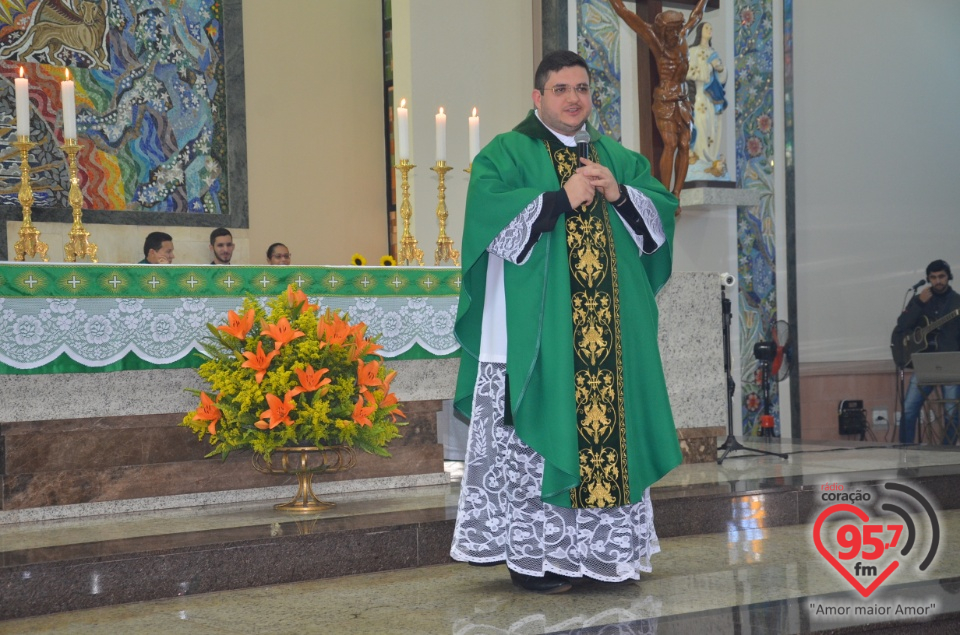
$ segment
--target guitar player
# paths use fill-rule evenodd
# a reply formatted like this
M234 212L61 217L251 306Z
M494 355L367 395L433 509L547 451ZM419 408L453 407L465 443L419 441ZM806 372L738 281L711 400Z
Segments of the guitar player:
M923 333L923 328L945 318L945 322L925 335L925 346L913 352L947 352L960 350L960 319L954 319L960 312L960 296L949 284L953 277L948 263L943 260L935 260L926 267L926 281L928 285L912 298L898 319L894 335L902 338L914 332ZM904 443L914 443L918 418L923 404L935 386L918 386L915 373L911 378L904 400L904 411L899 432L899 442ZM960 395L960 385L942 386L946 422L943 445L953 445L957 442L958 423L957 400Z

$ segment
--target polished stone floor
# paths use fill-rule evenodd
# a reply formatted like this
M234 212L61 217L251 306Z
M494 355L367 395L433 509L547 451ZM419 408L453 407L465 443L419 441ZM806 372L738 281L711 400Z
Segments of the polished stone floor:
M960 453L954 449L847 443L793 443L786 441L752 446L788 453L789 459L738 452L722 464L681 465L654 488L654 506L672 494L709 491L713 487L744 493L735 500L748 512L726 522L727 531L710 533L682 532L661 539L661 553L653 558L654 571L638 582L615 585L587 582L560 596L538 596L513 588L504 567L484 568L445 564L142 602L0 622L0 633L236 633L305 634L452 633L465 635L559 633L784 633L821 632L960 633L960 550L951 545L960 532L960 507L937 499L915 480L934 475L955 479L960 493ZM916 527L914 548L906 555L885 551L880 559L867 561L865 545L858 558L886 572L895 561L899 566L866 599L829 563L815 544L812 518L838 500L823 501L823 485L846 484L848 494L865 478L872 483L874 504L895 500L882 483L908 485L931 503L932 514L908 497L897 504ZM270 523L277 515L266 503L206 508L0 526L0 555L96 543L107 538L119 539L161 535L166 532L213 531ZM345 496L325 517L358 518L374 512L456 504L457 488L455 463L451 486ZM749 494L778 483L815 493L822 506L799 522L767 525L764 494ZM852 516L829 518L822 531L824 549L832 554L851 545L835 543ZM932 535L930 516L940 525L937 540ZM930 563L921 570L921 561L935 551ZM873 509L868 524L878 517Z

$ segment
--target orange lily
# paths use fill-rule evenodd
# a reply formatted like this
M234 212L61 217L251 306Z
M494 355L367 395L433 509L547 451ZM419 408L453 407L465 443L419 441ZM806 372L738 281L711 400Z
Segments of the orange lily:
M334 314L328 314L318 322L318 337L323 340L332 345L342 345L351 334L351 328L346 322Z
M385 409L398 405L398 401L395 393L389 393L379 402L379 407ZM395 408L390 414L391 418L395 423L397 416L405 418L407 417L399 408Z
M294 289L294 285L289 285L287 292L288 306L295 307L302 304L301 310L304 311L316 310L320 307L316 305L310 304L306 295L301 289Z
M262 333L272 338L275 342L275 351L294 339L305 335L302 331L296 330L291 326L287 318L283 317L275 324L268 324L264 321Z
M358 341L362 341L364 339L367 326L366 324L362 322L350 327L350 331L355 337Z
M388 373L382 381L382 388L385 393L389 392L389 388L391 383L396 375L396 371L392 371Z
M266 394L267 403L271 408L261 413L261 419L270 419L269 429L272 429L281 423L284 423L289 426L294 423L290 418L290 414L297 407L292 398L301 392L298 388L295 388L285 394L283 400L271 393Z
M244 352L243 355L248 359L240 366L250 368L256 371L256 380L258 384L262 381L269 367L271 361L274 356L278 354L276 350L268 354L264 354L262 342L258 340L256 353L250 352Z
M235 311L228 311L228 324L216 327L218 329L241 340L245 339L247 334L253 325L255 317L255 313L254 309L250 309L242 319Z
M327 373L329 369L324 368L314 371L312 365L308 365L306 369L295 369L299 379L300 385L305 392L312 392L317 390L326 385L331 383L331 378L323 378L323 375Z
M222 415L221 411L205 392L201 392L201 404L196 413L194 419L202 421L210 421L208 428L209 434L214 435L216 432L216 424L220 419ZM218 394L217 400L220 399Z
M373 413L377 407L375 403L368 399L370 405L366 407L363 406L364 400L364 396L360 395L353 411L352 418L358 425L365 426L371 426L373 425L368 416Z
M361 392L367 392L369 387L382 387L382 380L378 377L379 369L379 362L373 361L365 364L362 360L358 360L358 382Z
M360 339L358 343L350 348L349 359L354 361L375 353L384 347L371 341Z

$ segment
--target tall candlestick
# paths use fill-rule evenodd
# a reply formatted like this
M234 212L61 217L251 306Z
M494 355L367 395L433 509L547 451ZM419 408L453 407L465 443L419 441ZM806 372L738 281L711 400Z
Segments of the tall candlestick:
M469 133L469 162L472 163L480 148L479 125L479 118L476 107L473 107L472 116L468 117Z
M63 116L63 133L65 139L77 139L76 124L75 91L74 82L69 79L70 75L67 69L66 74L67 79L61 82L61 96Z
M20 77L15 78L16 108L17 124L17 133L18 137L25 137L29 136L30 125L29 88L29 80L24 77L24 70L21 66L19 70Z
M397 121L398 141L397 158L400 160L410 160L408 110L405 106L406 100L402 99L400 105L397 110Z
M439 113L435 116L436 124L436 153L437 161L446 161L446 116L442 107L439 107Z

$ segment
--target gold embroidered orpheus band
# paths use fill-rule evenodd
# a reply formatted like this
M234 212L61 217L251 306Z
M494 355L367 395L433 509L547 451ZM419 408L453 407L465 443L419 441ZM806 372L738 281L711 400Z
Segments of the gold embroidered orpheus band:
M597 196L592 202L567 214L565 225L570 283L574 357L576 417L578 425L580 485L570 491L572 507L608 507L629 504L629 491L624 421L622 349L620 345L619 298L612 233L606 202L602 196ZM551 140L546 142L562 187L573 174L579 162L575 151ZM599 162L595 149L590 145L591 160Z

